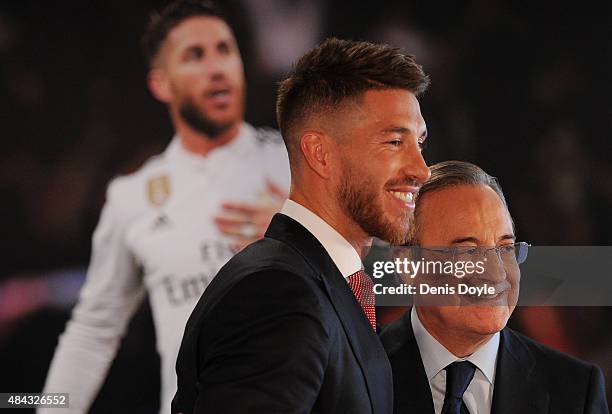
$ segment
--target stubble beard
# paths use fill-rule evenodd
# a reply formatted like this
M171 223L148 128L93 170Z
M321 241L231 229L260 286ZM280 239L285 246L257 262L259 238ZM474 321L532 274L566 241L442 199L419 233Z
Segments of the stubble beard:
M231 128L235 123L231 121L223 122L218 122L211 119L202 111L196 105L191 98L186 98L179 107L179 113L181 117L191 128L200 133L201 133L211 140L215 140L220 137Z
M343 162L342 174L338 194L338 201L350 218L366 233L372 237L376 237L395 245L402 245L408 242L409 236L409 224L413 215L409 212L405 212L399 220L400 226L388 219L381 204L380 196L377 192L377 187L369 178L359 179L359 173L352 168L347 162Z

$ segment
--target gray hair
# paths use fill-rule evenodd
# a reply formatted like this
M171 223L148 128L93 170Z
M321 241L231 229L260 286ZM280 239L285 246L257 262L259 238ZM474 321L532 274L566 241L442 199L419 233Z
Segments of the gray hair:
M452 160L453 161L445 161L435 164L430 167L431 175L429 180L422 185L417 196L413 222L410 228L410 233L409 244L418 244L417 236L419 228L418 223L418 217L420 213L420 206L419 199L423 198L427 193L431 193L445 188L465 185L484 186L491 188L500 198L507 210L509 208L500 185L496 178L488 174L478 166L468 162ZM514 228L514 222L512 224Z

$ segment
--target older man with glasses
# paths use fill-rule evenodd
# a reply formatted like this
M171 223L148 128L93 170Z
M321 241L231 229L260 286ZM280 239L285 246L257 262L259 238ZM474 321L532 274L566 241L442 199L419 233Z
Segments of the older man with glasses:
M408 254L423 263L417 276L408 279L407 283L429 286L425 291L419 289L413 308L401 318L387 327L381 336L393 370L395 413L477 414L492 413L608 413L602 373L599 368L546 347L506 327L518 299L520 275L519 264L526 259L529 244L516 241L514 225L501 189L497 181L478 167L467 162L449 161L431 166L431 177L418 192Z

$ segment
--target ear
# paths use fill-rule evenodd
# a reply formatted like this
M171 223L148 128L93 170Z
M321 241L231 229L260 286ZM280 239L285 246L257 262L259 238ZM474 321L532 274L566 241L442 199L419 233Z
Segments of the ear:
M327 179L332 175L331 158L331 153L330 149L331 143L329 137L319 131L305 131L300 138L300 148L308 165L320 176L325 179Z
M149 71L147 78L147 81L149 89L155 98L163 103L168 104L172 101L173 97L168 78L166 72L162 69L158 68L154 68Z

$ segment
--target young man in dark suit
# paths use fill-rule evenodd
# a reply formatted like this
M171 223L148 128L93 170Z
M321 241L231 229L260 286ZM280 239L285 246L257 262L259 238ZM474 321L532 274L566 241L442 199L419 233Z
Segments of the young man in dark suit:
M177 363L178 391L173 401L173 412L276 413L392 413L392 371L377 334L371 280L361 271L360 250L369 244L372 236L396 243L404 243L417 189L430 175L421 153L427 130L416 97L428 86L428 78L413 59L386 45L330 39L302 57L278 89L277 118L289 154L292 182L289 200L272 221L264 239L251 245L228 262L205 291L187 325Z
M546 347L506 327L507 322L517 302L520 276L518 264L525 258L528 245L516 242L513 223L500 187L495 179L473 164L451 160L431 167L431 178L419 191L410 240L414 251L450 258L484 263L483 272L478 277L461 279L460 283L473 286L488 284L494 291L482 296L450 295L445 299L431 295L415 298L416 306L401 318L387 327L381 337L393 369L394 395L394 412L398 414L416 413L457 414L511 414L552 413L557 414L608 413L602 373L599 368Z

